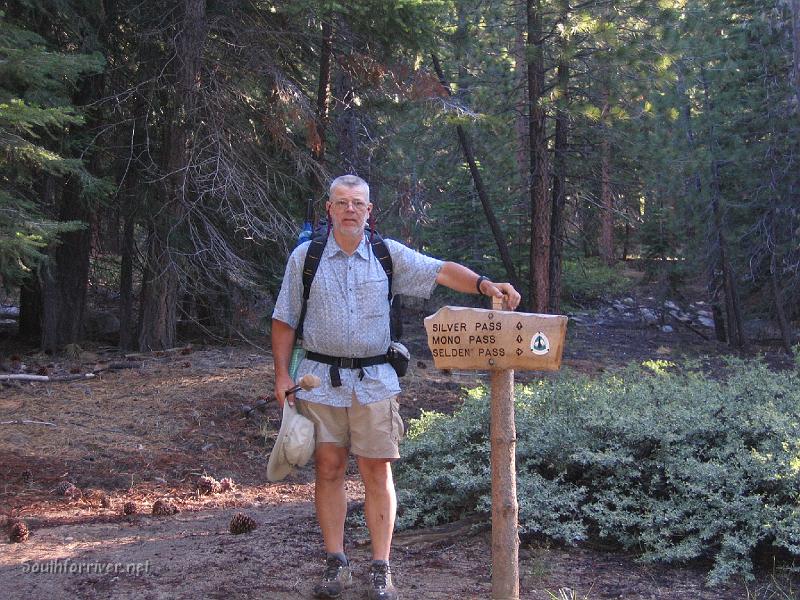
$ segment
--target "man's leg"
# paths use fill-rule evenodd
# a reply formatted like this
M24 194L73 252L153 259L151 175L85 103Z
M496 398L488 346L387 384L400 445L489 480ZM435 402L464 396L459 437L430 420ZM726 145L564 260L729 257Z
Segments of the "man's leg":
M365 488L365 503L364 507L366 522L371 536L373 560L380 560L388 562L395 520L397 504L391 469L391 461L387 459L375 459L358 456L357 461Z
M347 463L348 449L332 443L321 443L316 447L315 456L316 473L315 488L315 502L317 517L323 537L325 548L328 553L344 553L344 527L346 516L347 504L344 479Z

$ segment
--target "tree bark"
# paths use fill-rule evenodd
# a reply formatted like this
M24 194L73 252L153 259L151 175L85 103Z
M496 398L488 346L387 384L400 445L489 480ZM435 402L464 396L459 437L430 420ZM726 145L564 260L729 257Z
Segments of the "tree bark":
M77 231L62 233L59 237L59 243L49 252L53 260L39 271L42 291L42 327L41 348L47 352L56 352L68 344L75 343L81 340L86 300L91 246L91 229L87 227ZM81 200L81 184L75 177L71 177L64 187L59 200L59 221L82 221L87 224L91 218L90 212Z
M600 214L600 236L598 246L600 256L608 266L614 263L614 240L613 236L614 216L613 196L610 183L611 175L611 150L608 121L609 115L609 91L607 82L603 82L602 95L602 111L600 132L601 138L600 148L601 152L601 188L600 199L601 203Z
M20 293L20 312L18 330L19 337L25 340L35 340L39 342L41 338L41 329L42 297L40 283L39 285L38 273L33 273L21 288Z
M709 191L711 203L713 224L718 252L724 293L727 322L728 341L730 345L740 348L744 347L745 339L743 328L743 323L733 267L730 262L728 245L724 230L721 202L719 163L717 159L717 143L713 124L710 129L710 144L711 175L709 183ZM701 81L703 88L705 110L711 119L712 112L708 82L704 66L701 68Z
M196 114L200 81L200 69L206 32L206 0L182 0L183 15L175 39L175 57L171 64L176 64L174 95L172 99L172 110L167 110L167 140L164 165L165 185L163 191L163 205L154 218L148 244L147 257L149 278L143 292L139 347L141 351L167 348L174 346L176 331L179 272L178 257L175 251L178 244L176 229L180 226L187 203L191 200L192 182L189 174L190 148L194 131L193 122L197 120Z
M128 194L124 204L123 228L121 250L120 289L120 335L119 342L120 348L127 350L134 348L133 311L134 294L133 289L133 263L135 248L134 232L135 220L135 213L132 205L134 201L133 194Z
M792 67L792 81L795 97L795 110L800 112L800 0L791 0L790 5L791 10L792 28L793 63Z
M324 160L326 149L326 134L328 119L330 82L331 78L332 41L332 26L330 20L326 19L322 24L322 36L320 50L319 76L315 117L312 123L313 131L310 141L312 157L320 165ZM317 172L312 169L309 173L309 182L311 189L312 198L321 197L324 190L324 182L320 180Z
M516 289L521 289L513 264L506 240L499 223L496 218L475 159L470 139L467 133L461 125L457 125L456 128L460 143L487 220L498 248L508 279ZM443 89L450 95L449 86L437 57L431 54L433 65Z
M543 52L542 19L539 0L527 0L527 55L529 127L531 234L530 265L530 307L534 312L543 313L547 311L549 296L550 209L545 113L540 103L544 90L544 59Z
M562 289L562 263L564 228L564 213L566 202L566 162L568 127L568 118L566 108L569 101L569 83L570 73L568 60L566 56L566 40L562 37L561 48L561 56L557 64L556 81L558 96L555 121L555 129L552 202L550 228L549 281L549 294L548 309L550 313L556 314L560 312L560 304ZM562 18L566 19L569 9L569 4L566 0L562 5Z
M792 345L793 335L790 324L785 312L777 271L776 258L774 250L772 250L770 258L770 282L773 301L775 308L775 313L781 333L782 344L787 354L792 357L794 356Z
M516 8L514 52L515 62L515 76L519 90L517 99L515 103L516 114L515 119L516 144L515 155L520 182L527 188L529 176L529 137L527 116L527 77L526 38L527 24L526 5L521 2L516 2Z

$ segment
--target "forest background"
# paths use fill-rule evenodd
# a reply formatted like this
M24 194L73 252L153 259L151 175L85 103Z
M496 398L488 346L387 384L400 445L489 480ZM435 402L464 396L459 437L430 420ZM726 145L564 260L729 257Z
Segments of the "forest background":
M355 172L370 182L379 231L429 254L464 263L494 279L511 281L524 295L523 311L570 314L574 365L592 365L590 378L566 368L557 379L530 381L516 390L520 530L524 543L591 543L635 553L646 562L677 564L707 560L710 584L754 576L753 564L793 564L800 555L800 383L797 359L767 365L753 358L755 337L796 355L800 289L800 0L548 0L176 1L0 0L0 316L12 315L16 338L3 341L2 352L27 351L34 372L46 352L72 371L99 367L98 355L81 350L97 341L152 357L106 380L65 387L52 396L45 384L8 385L5 427L60 427L44 434L6 429L0 443L6 498L15 516L33 517L34 540L60 539L52 509L103 520L134 499L142 504L169 495L185 508L200 507L194 475L207 472L234 476L244 489L240 502L267 522L289 510L285 487L265 485L260 458L278 428L261 396L273 375L263 353L234 358L233 339L263 340L285 263L310 210L321 218L330 178ZM407 382L409 433L397 471L401 527L435 526L488 512L488 420L485 388L462 392L462 383L417 361ZM83 488L110 494L109 508L55 496L50 491L68 476ZM295 525L307 569L314 567L313 516L306 513ZM208 350L159 353L199 336L220 344ZM602 330L603 313L630 311L645 294L648 306ZM192 584L222 581L251 593L237 569ZM15 555L18 560L48 558L54 550L32 543ZM678 364L670 346L714 355ZM706 597L679 590L670 575L663 598ZM438 567L427 565L419 584L437 586ZM600 375L609 356L635 363ZM176 562L172 581L183 583L187 572L206 573ZM308 473L292 493L307 507ZM645 274L644 287L626 286L623 273ZM471 557L454 581L479 572ZM701 309L688 318L669 298ZM0 355L0 370L25 370L12 355L9 369ZM251 557L273 562L255 542ZM728 360L721 343L745 360ZM594 557L585 572L599 572Z
M179 324L188 321L225 337L237 333L242 313L274 296L310 200L320 217L330 177L351 171L370 181L381 231L435 256L459 260L492 277L513 282L523 291L527 311L562 312L565 272L589 273L625 260L640 260L666 297L687 281L699 282L713 309L717 338L739 347L746 343L744 320L765 315L774 322L788 353L793 342L792 322L800 312L800 168L800 4L799 0L519 1L440 0L244 2L220 0L151 1L24 0L0 3L0 275L7 300L20 306L19 334L51 352L80 341L86 332L87 289L104 289L115 306L121 347L144 350L174 347Z

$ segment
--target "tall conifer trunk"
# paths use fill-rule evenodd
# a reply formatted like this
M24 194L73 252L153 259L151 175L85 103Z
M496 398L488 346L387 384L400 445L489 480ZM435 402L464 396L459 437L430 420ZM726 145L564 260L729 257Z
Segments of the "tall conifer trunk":
M558 105L556 111L553 174L552 209L550 227L549 282L549 299L548 306L550 314L560 312L563 241L564 235L564 213L566 201L566 161L568 126L566 107L569 101L569 64L566 55L566 39L562 37L561 46L561 56L557 65L556 82L558 94ZM566 18L569 9L568 0L562 1L562 18Z
M324 161L326 149L326 134L328 119L329 93L331 77L332 41L332 26L330 21L327 17L322 23L318 88L317 93L316 114L312 123L313 131L310 142L312 156L319 165ZM313 170L309 172L309 182L313 198L320 196L324 190L324 184L318 177L316 172Z
M800 0L791 0L790 4L792 24L792 39L793 53L792 76L792 82L794 89L796 111L800 112Z
M182 0L182 18L178 24L175 40L175 57L170 63L175 65L173 97L166 112L166 147L163 164L165 176L162 205L151 220L151 234L148 239L147 258L147 272L149 276L145 281L140 319L139 346L141 350L162 349L175 345L179 273L178 257L175 250L179 242L177 232L180 227L186 205L192 192L192 182L189 173L190 149L193 133L192 121L196 118L200 80L200 68L206 32L206 0Z
M745 342L742 317L734 270L730 260L730 253L724 227L721 200L719 161L717 155L718 150L714 125L710 129L709 148L710 146L711 174L709 184L709 191L712 213L714 233L718 254L718 262L721 272L727 323L728 343L733 346L740 348L744 346ZM701 66L701 82L703 89L705 110L708 115L712 115L712 108L707 77L705 68Z
M542 26L542 19L539 0L527 0L527 54L529 129L529 153L531 229L529 305L534 312L543 313L547 311L549 295L550 206L545 114L540 102L544 91L544 64Z

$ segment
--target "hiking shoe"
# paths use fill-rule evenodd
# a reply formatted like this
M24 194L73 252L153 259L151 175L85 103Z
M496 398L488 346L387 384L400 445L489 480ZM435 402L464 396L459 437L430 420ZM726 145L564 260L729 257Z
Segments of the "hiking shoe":
M370 568L370 587L368 595L369 600L398 600L398 593L392 582L391 570L387 562L381 561L373 561Z
M343 561L339 557L332 555L328 555L326 561L326 566L321 581L314 587L313 591L315 598L339 598L344 588L350 586L352 582L352 577L349 564Z

